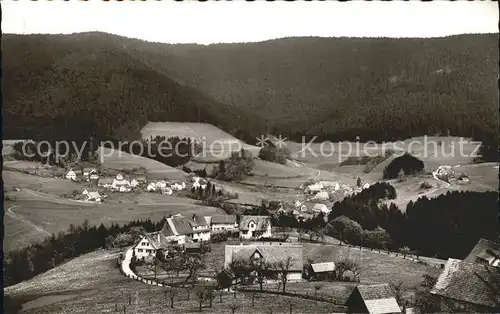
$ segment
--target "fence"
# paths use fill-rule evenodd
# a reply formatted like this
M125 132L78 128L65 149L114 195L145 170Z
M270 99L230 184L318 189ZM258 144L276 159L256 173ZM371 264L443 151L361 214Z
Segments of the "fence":
M255 293L261 293L277 295L295 297L303 298L304 299L317 301L334 304L334 305L345 306L345 302L338 301L332 296L328 297L323 294L314 294L302 293L291 291L284 292L268 290L262 290L255 288L240 287L234 289L240 292Z

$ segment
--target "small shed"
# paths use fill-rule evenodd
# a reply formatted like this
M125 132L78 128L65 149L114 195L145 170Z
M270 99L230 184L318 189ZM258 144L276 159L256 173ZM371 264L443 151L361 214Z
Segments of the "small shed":
M329 198L330 197L328 192L326 191L320 191L322 192L318 192L313 198L313 199L320 200L328 200Z
M135 178L130 181L130 186L134 188L138 186L139 184L139 183Z
M359 313L382 314L390 314L401 313L401 309L396 300L393 292L389 285L390 284L376 284L372 285L358 285L352 292L346 303L348 313Z
M312 210L315 212L321 212L325 214L328 214L331 210L324 204L318 203L314 205Z
M76 181L76 173L71 169L66 173L65 178L69 180Z
M88 178L91 180L99 180L99 174L97 170L95 169L91 169L88 174Z
M150 183L149 183L147 187L147 191L150 192L156 191L156 184L152 182Z
M309 266L308 273L308 277L312 280L318 280L323 281L330 280L334 280L336 276L335 271L335 266L334 262L324 262L322 263L318 263L310 264Z

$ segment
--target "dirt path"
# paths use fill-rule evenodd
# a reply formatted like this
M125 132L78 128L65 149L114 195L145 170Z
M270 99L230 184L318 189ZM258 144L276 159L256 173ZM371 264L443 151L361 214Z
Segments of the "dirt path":
M313 176L312 180L314 180L318 178L321 174L321 171L319 170L314 170L318 172Z
M47 236L51 236L53 234L43 228L37 225L31 221L25 218L21 215L13 211L14 208L21 207L19 206L12 206L7 209L6 214L9 216L30 226L41 233Z

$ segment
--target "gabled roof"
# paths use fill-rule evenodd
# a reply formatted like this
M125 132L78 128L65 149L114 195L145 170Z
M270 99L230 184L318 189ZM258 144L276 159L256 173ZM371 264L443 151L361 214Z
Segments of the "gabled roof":
M197 227L200 226L208 226L208 223L205 217L203 216L195 215L191 220L190 224Z
M232 224L236 223L236 215L213 215L215 216L211 216L211 224Z
M484 239L480 239L474 247L469 254L464 260L464 262L474 263L480 260L486 261L488 262L495 259L500 258L500 243Z
M261 255L264 261L269 263L274 264L284 261L289 257L292 258L289 270L294 271L302 271L303 267L303 249L302 245L283 243L278 244L267 244L235 245L225 245L225 262L226 268L233 260L240 259L247 260L257 252Z
M329 193L325 191L321 191L317 193L314 197L314 199L322 199L326 200L329 199Z
M193 230L190 223L193 221L186 217L181 216L179 217L175 217L167 218L167 220L164 225L161 231L165 236L167 236L188 235L193 233Z
M312 269L315 273L330 272L335 271L335 266L334 262L325 262L323 263L319 263L311 264Z
M245 231L249 230L249 223L253 221L256 225L256 231L265 231L267 228L271 223L271 217L269 216L260 216L242 215L240 221L240 225L239 229L243 231Z
M89 198L94 199L102 198L101 197L101 196L98 191L92 191L94 192L90 192L87 194Z
M318 211L317 210L321 211L326 210L328 211L329 210L327 206L325 204L317 203L313 206L313 210L314 210Z
M103 184L101 185L107 184L111 184L115 181L114 180L113 178L106 177L102 177L100 178L99 179L99 184Z
M458 300L469 303L488 307L496 311L500 310L500 295L498 291L500 288L500 269L496 267L462 261L455 259L448 259L443 271L439 277L434 287L432 288L431 293L442 297Z
M358 291L360 295L364 302L367 309L370 314L380 314L397 313L401 313L401 310L395 298L392 290L388 284L375 284L373 285L358 285L354 291Z
M168 244L163 236L161 236L161 231L156 231L158 232L147 233L149 234L144 235L144 239L145 237L154 249L159 249L164 247L168 245ZM157 236L160 235L159 237Z

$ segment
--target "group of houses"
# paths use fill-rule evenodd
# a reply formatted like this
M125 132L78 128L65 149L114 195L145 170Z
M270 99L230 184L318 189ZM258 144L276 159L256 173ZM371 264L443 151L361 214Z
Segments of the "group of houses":
M159 249L166 250L169 246L176 245L184 245L190 243L209 242L212 234L224 232L228 231L238 233L241 239L255 239L271 237L272 233L271 217L267 216L254 216L242 215L238 224L237 215L224 215L202 216L194 215L190 217L186 217L178 214L167 218L161 230L144 235L134 248L135 255L139 258L146 258L155 255Z
M149 182L146 188L147 192L153 192L160 193L168 195L172 195L174 191L181 191L186 189L187 187L186 183L182 181L180 182L168 182L164 180L155 181ZM207 180L201 177L193 176L191 178L192 188L198 188L205 189L207 186Z
M442 165L437 168L433 173L434 176L439 179L445 181L449 183L466 184L470 182L470 178L464 173L460 173L455 171L451 166L446 165ZM455 170L456 169L460 166L458 165L459 166L455 166Z
M186 186L184 182L180 183L175 183L171 184L168 182L164 180L161 180L157 181L152 181L147 184L146 191L149 192L154 192L168 195L172 195L174 190L182 190L186 188Z
M333 202L315 202L301 201L297 199L293 202L293 206L287 211L291 211L293 215L297 216L301 216L305 213L317 214L322 213L326 216L330 213ZM282 208L278 211L287 212L286 208Z
M79 171L74 171L73 169L69 169L69 170L65 175L65 179L76 182L79 181L87 182L92 181L96 182L100 179L99 172L94 168L83 168Z
M114 178L108 177L101 177L97 169L93 168L84 168L80 171L75 171L71 169L65 174L65 178L72 181L87 182L93 183L95 185L106 189L111 190L122 192L129 192L133 189L147 182L146 175L139 175L128 178L125 178L121 173L117 174Z
M337 200L341 197L344 197L360 191L369 187L370 186L367 182L363 183L358 187L352 188L351 186L334 181L319 181L305 186L304 191L307 195L310 195L309 199L312 201L315 200L322 201L333 200Z
M113 178L104 178L99 180L98 185L103 188L114 191L123 192L129 192L133 189L135 189L147 182L147 179L145 175L138 175L130 178L126 178L120 173Z

